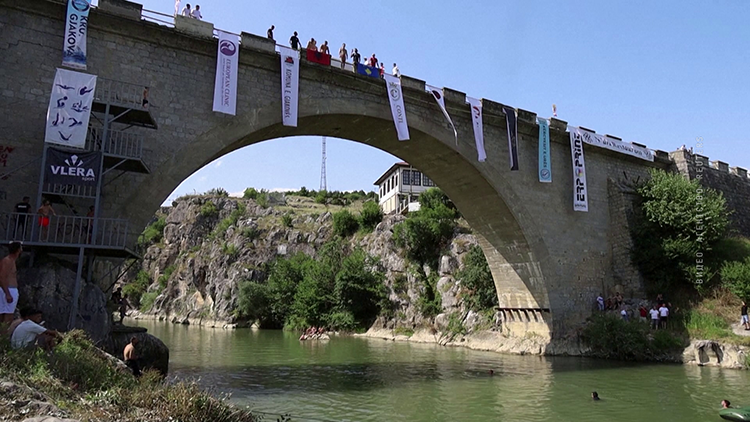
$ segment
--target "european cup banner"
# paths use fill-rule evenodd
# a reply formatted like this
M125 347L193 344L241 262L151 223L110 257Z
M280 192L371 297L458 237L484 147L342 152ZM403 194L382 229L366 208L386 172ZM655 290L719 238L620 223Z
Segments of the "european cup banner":
M584 130L580 130L582 135L583 142L587 144L596 146L625 154L645 160L653 162L654 160L654 153L649 149L628 143L602 135Z
M539 126L539 145L538 160L539 182L546 183L552 183L551 166L551 154L550 149L549 126L547 120L538 117L537 121Z
M573 205L574 211L588 212L587 187L583 146L583 138L582 131L577 128L570 128L570 139L573 175Z
M403 98L400 78L396 76L385 74L384 77L391 108L393 118L399 141L404 141L409 139L409 131L406 118L404 102Z
M45 142L80 148L85 147L87 133L97 76L63 69L57 69L48 106L45 136Z
M442 112L451 126L453 130L456 144L458 144L457 137L457 131L453 122L450 116L447 111L445 104L444 95L444 90L441 88L439 88L426 84L426 89L431 93L433 97L436 101Z
M232 34L221 31L218 31L218 45L217 62L213 106L213 111L232 115L236 115L237 85L237 81L239 54L239 39L237 35Z
M101 151L97 151L85 153L78 153L65 151L52 148L47 148L44 176L44 183L63 185L72 185L95 186L100 175L101 167L103 156Z
M63 56L62 65L81 70L87 69L87 45L86 40L88 24L88 18L90 7L89 1L85 0L68 0L64 39Z
M517 129L517 118L515 109L510 107L503 107L503 111L506 116L506 122L509 151L510 171L516 171L519 169L518 156Z
M299 55L297 51L287 47L279 46L281 66L282 121L284 126L297 127L298 117L299 77Z
M486 162L486 153L484 143L483 130L482 107L481 100L467 96L465 101L470 105L472 118L473 127L475 138L475 142L478 154L478 162Z

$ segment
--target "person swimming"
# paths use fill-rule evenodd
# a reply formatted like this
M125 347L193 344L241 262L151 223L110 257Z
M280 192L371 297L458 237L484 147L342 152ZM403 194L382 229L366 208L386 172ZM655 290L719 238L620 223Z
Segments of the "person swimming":
M591 393L591 396L594 401L596 401L600 400L598 393L595 391Z
M727 409L727 408L731 408L731 402L725 399L721 401L722 408Z

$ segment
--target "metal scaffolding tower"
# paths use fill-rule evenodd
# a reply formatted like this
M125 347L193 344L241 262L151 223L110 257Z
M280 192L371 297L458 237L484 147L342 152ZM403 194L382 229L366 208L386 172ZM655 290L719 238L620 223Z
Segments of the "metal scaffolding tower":
M321 175L319 191L327 191L326 167L326 137L322 137L322 152Z

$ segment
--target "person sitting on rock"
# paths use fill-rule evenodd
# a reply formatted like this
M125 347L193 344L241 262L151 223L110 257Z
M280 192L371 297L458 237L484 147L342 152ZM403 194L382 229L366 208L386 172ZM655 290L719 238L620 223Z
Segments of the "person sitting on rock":
M27 347L36 346L40 347L46 350L51 350L58 342L58 340L62 338L61 334L53 330L49 330L42 326L42 312L31 308L26 308L20 311L22 320L15 328L11 337L11 346L15 349L19 349Z
M126 365L130 368L133 373L134 377L139 377L141 373L140 367L138 363L138 357L136 353L135 348L139 341L137 337L132 336L129 343L125 346L123 354L124 360Z

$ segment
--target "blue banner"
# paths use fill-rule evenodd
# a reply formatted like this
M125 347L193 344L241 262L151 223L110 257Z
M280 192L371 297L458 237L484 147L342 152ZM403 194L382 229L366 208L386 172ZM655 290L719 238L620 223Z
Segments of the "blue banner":
M88 0L68 0L66 23L64 36L63 65L77 69L85 70L87 58L86 39L88 24L88 17L90 8L90 4Z
M549 129L548 122L544 119L538 119L539 129L539 147L538 158L539 162L538 166L539 176L539 181L545 183L552 183L551 168L551 155L550 150Z
M362 64L357 64L357 73L367 76L375 77L376 78L380 78L380 71L378 68L364 65Z

